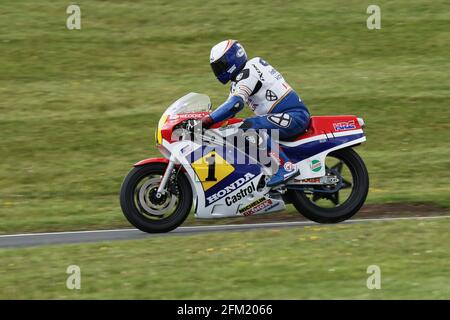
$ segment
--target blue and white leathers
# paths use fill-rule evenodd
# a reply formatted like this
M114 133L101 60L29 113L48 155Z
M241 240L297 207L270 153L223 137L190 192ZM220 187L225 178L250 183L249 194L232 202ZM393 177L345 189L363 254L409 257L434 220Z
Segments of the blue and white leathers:
M252 129L261 129L278 130L279 139L285 139L299 135L307 129L310 119L309 111L295 91L289 85L278 71L261 58L255 57L245 63L242 69L232 79L229 99L210 115L214 122L228 119L242 109L243 103L247 103L257 116L245 119L240 128L245 130ZM289 158L281 149L273 150L270 132L267 138L267 153L277 152L282 165L266 184L269 187L274 187L300 174L298 168L291 169Z
M308 110L297 94L289 85L278 71L261 58L255 57L247 62L238 74L232 79L229 99L210 115L215 122L227 119L235 115L243 107L237 107L237 102L247 103L257 116L248 118L244 122L241 128L264 129L278 129L280 138L284 139L301 134L307 129L310 117ZM236 97L242 98L237 101Z

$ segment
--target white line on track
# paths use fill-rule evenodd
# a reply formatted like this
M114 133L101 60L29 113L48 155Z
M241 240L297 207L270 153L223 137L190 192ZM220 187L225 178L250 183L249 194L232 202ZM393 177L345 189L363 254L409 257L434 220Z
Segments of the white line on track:
M244 229L258 228L265 227L263 228L307 225L316 224L310 221L295 221L293 222L283 222L265 223L243 224L214 225L208 226L194 226L180 227L171 233L176 233L190 230L199 232L226 228L228 230L235 228ZM137 231L137 229L131 228L125 229L114 229L96 230L74 231L57 232L37 233L30 233L12 234L0 235L0 238L39 236L58 235L82 234L103 233L122 232ZM357 219L353 219L342 222L343 223L369 222L380 221L412 220L435 219L450 218L450 215L444 215L442 216L427 216L421 217L417 216L413 217L395 217L377 218Z

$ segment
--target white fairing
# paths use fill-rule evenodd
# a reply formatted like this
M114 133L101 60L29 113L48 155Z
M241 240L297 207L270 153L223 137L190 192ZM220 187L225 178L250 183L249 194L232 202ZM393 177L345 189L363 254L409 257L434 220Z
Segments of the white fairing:
M366 141L366 137L361 137L363 138L356 139L347 143L339 145L337 147L329 149L323 152L317 154L311 157L296 163L296 167L299 168L301 174L294 179L293 182L294 183L304 179L316 178L324 176L326 173L325 165L322 165L320 170L315 173L312 169L312 160L319 160L320 164L325 164L327 155L331 152L336 150L341 149L354 145L359 144ZM350 134L355 134L354 132Z
M170 156L170 160L183 166L190 181L194 193L195 215L199 218L211 218L230 217L279 211L285 209L285 202L280 198L268 197L269 188L257 189L258 183L264 174L263 169L257 173L247 173L244 177L231 182L223 186L220 191L215 194L206 197L206 192L202 183L192 164L187 160L189 155L196 152L202 152L202 145L194 141L186 140L171 143L162 139L162 146ZM167 109L163 117L174 117L179 113L202 111L210 107L209 96L191 93L178 100ZM300 174L293 182L304 179L321 177L325 175L325 164L318 172L312 171L312 160L318 160L324 165L327 153L363 142L367 138L363 137L327 150L294 164L300 169ZM211 130L215 135L226 136L235 133L236 128L239 124L229 126L227 130L215 129ZM295 142L279 142L290 147L303 143L308 143L308 138ZM346 132L340 135L363 133L360 129ZM324 137L318 136L313 139L320 139Z
M266 194L269 189L257 190L257 184L263 174L255 175L248 175L248 181L244 179L224 188L226 195L210 205L208 205L203 186L193 168L186 158L189 154L198 151L201 145L191 141L181 141L170 144L164 140L162 145L168 149L171 155L171 162L173 159L177 163L182 164L185 169L193 189L195 216L198 218L218 218L240 216L245 215L238 211L254 203L259 202L254 206L260 210L251 214L259 214L285 210L285 205L283 199L269 199ZM229 200L243 192L240 190L249 190L248 194L239 201L233 203Z

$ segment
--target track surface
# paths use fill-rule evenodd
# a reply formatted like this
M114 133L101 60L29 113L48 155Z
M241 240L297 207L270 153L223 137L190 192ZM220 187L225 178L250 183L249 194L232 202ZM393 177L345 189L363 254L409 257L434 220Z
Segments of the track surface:
M202 226L180 227L171 232L162 234L148 234L135 229L94 230L90 231L75 231L65 232L39 233L4 235L0 235L0 248L11 247L25 247L55 244L73 243L96 242L118 240L125 240L142 239L150 237L155 237L179 235L178 236L204 233L209 232L239 231L259 229L275 228L298 227L316 225L316 223L305 221L298 221L296 222L289 222L267 223L224 225ZM355 219L342 222L346 224L353 223L363 223L379 221L412 220L450 218L450 216L429 216L425 217L413 217L381 218Z

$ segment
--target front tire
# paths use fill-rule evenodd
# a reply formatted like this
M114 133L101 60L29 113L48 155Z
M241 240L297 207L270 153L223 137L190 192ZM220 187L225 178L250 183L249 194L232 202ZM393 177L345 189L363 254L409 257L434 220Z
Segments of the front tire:
M190 184L184 173L178 171L169 181L166 194L161 198L154 197L162 177L166 170L168 164L158 163L151 163L146 165L133 168L126 177L121 187L120 200L121 207L124 215L131 224L142 231L149 233L161 233L168 232L176 228L184 222L191 210L193 197Z
M352 148L348 148L335 151L326 156L338 159L339 163L335 166L341 169L345 164L352 176L352 183L344 180L347 188L351 188L350 194L344 202L340 203L339 190L336 194L314 193L309 193L305 191L293 190L288 190L288 195L296 209L305 217L313 221L320 223L337 223L348 219L358 212L358 211L364 203L368 193L369 185L369 178L366 166L360 156ZM322 203L326 200L332 202L333 207L325 207L318 205L318 201ZM338 174L337 170L332 172ZM326 167L329 173L330 168Z

